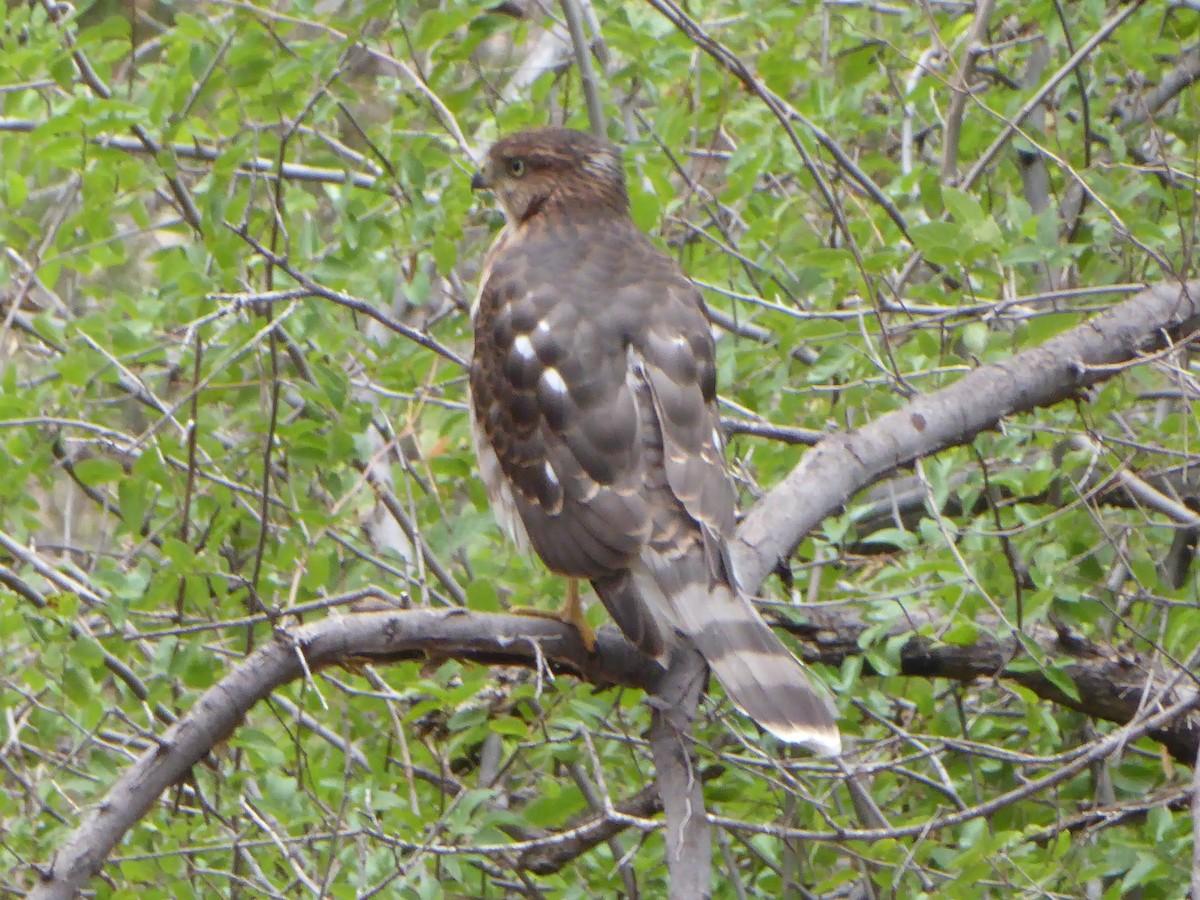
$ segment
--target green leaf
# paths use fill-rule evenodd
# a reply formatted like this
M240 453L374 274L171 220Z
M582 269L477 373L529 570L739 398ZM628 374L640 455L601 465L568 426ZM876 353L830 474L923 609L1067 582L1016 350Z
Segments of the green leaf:
M970 646L976 644L979 639L979 629L973 622L963 619L956 619L953 624L942 633L942 642L952 646Z
M112 482L119 481L124 475L124 470L120 463L114 460L101 457L88 458L75 464L74 468L76 476L85 484L93 487Z
M979 200L974 196L956 188L948 186L942 186L942 195L946 208L950 213L959 227L971 226L984 221L985 214Z
M15 209L23 206L26 201L28 194L25 178L15 170L9 170L5 175L5 185L6 203L9 209Z
M862 542L868 544L889 545L901 549L913 549L919 542L917 536L910 532L895 528L886 528L874 532L862 538Z
M917 248L927 260L939 265L951 266L963 259L963 231L961 226L946 222L930 222L911 228L910 232Z
M1060 666L1048 665L1041 670L1047 679L1066 695L1076 702L1080 700L1078 689L1073 679L1067 670L1067 663Z
M967 351L976 357L982 356L988 344L991 332L988 326L980 322L971 322L962 329L962 338L963 344Z

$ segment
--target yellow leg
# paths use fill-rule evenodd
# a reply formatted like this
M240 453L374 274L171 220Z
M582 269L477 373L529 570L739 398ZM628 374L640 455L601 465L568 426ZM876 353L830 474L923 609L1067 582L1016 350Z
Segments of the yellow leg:
M590 653L595 652L596 642L596 634L585 618L585 609L580 597L579 583L578 579L568 578L567 583L566 601L558 614L563 620L575 626L585 646Z
M573 626L578 632L582 641L589 653L595 652L596 634L584 617L584 607L580 597L578 578L568 578L565 602L558 611L553 612L524 607L518 607L510 610L513 614L544 617L554 619Z

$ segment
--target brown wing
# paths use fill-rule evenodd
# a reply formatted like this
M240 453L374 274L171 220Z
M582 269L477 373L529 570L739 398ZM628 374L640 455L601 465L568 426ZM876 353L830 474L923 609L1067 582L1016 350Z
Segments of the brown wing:
M651 488L652 527L650 539L634 569L634 581L644 597L660 594L666 620L701 652L737 707L767 729L787 741L804 744L821 753L840 753L840 739L830 704L738 587L726 545L735 525L735 495L727 471L717 413L714 347L699 292L680 275L655 305L656 314L636 349L636 370L654 418L644 426L648 470L646 482Z
M647 383L659 438L667 492L673 504L663 499L662 505L680 520L682 534L700 541L711 581L733 581L725 543L735 528L735 494L727 470L716 404L716 373L714 345L700 293L680 275L677 282L668 286L656 316L639 343L636 361L640 379ZM664 535L652 542L652 549L674 556L686 548L662 546L662 538L678 541L679 537Z
M502 477L491 493L508 492L533 548L552 571L589 579L625 635L650 654L662 657L678 632L696 644L737 706L782 738L836 753L838 736L827 702L808 683L804 671L737 588L725 543L734 526L734 494L726 469L718 429L714 348L701 298L675 265L629 222L611 221L593 227L561 221L556 228L524 229L497 247L480 295L471 383L475 421Z
M471 383L475 417L508 483L531 544L549 568L563 575L593 579L616 575L636 559L649 531L649 514L639 481L642 469L638 403L627 376L627 338L637 319L637 310L609 274L620 267L626 235L601 233L586 240L566 229L531 233L500 248L483 287L477 312Z

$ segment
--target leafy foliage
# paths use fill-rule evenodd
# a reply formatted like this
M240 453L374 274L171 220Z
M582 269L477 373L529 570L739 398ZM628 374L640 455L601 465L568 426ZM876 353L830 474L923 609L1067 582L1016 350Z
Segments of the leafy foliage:
M279 624L333 612L375 587L421 605L498 609L560 595L562 586L501 542L471 463L461 357L470 351L468 304L497 216L469 190L470 154L499 134L553 120L586 127L581 83L564 30L536 10L517 18L478 2L120 4L104 0L72 10L49 2L6 5L0 39L0 313L0 636L1 887L25 891L86 808L173 718ZM1195 65L1200 17L1192 8L1091 3L870 4L720 0L691 5L689 15L755 79L748 85L650 4L595 3L597 65L612 138L624 142L635 218L676 254L729 326L718 347L729 417L822 429L851 428L1070 327L1142 281L1186 277L1196 237L1197 98L1190 89L1164 93L1169 73ZM900 676L903 627L915 611L932 614L924 636L970 650L982 633L1050 623L1173 672L1195 660L1200 638L1197 574L1168 558L1179 528L1162 509L1121 489L1128 472L1181 504L1197 496L1196 365L1181 351L1148 362L1076 402L1022 417L923 463L893 486L912 502L865 494L807 538L795 562L795 591L772 587L767 600L861 611L860 654L819 673L836 690L862 784L885 821L864 820L838 768L790 756L711 697L698 736L710 811L720 818L717 896L842 896L865 880L880 897L1180 897L1191 871L1185 773L1145 739L1041 795L1017 796L988 815L919 836L839 843L836 828L908 828L1021 788L1112 727L1021 687L1021 671L1036 671L1077 701L1068 663L1028 640L1004 680L961 682ZM99 896L618 896L635 878L644 897L665 896L666 860L651 808L609 841L535 874L522 861L605 795L619 803L652 782L641 696L445 660L321 674L280 691L128 835L95 888ZM789 472L802 448L745 435L731 441L745 506ZM1118 16L1123 21L1061 80L1050 76ZM972 90L959 120L946 113L965 84ZM1019 124L1014 117L1037 92L1045 103ZM1095 805L1133 810L1089 821ZM808 842L779 831L788 827L827 836Z

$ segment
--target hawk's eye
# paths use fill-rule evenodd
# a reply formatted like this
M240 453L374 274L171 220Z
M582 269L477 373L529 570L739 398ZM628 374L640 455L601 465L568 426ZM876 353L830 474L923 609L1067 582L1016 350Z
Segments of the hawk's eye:
M513 158L508 161L508 166L509 172L512 177L519 178L525 174L526 170L526 166L525 161L521 158Z

